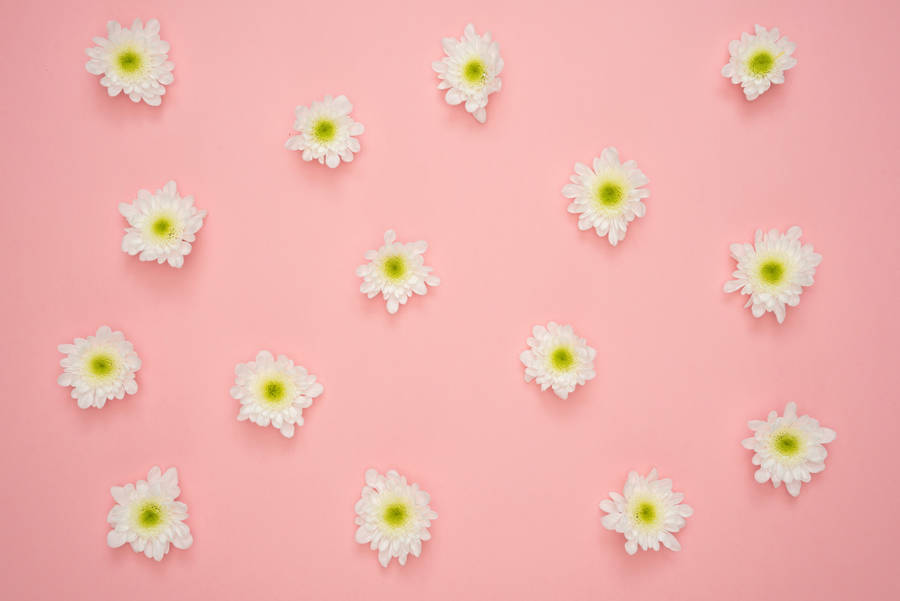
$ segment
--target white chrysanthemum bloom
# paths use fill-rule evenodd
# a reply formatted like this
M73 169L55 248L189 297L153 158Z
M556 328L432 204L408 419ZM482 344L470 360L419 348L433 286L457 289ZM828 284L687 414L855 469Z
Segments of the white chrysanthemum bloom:
M446 102L451 105L465 104L466 111L472 114L476 120L483 124L486 120L486 108L490 94L499 91L501 87L500 75L504 64L500 54L498 44L491 40L491 34L478 35L471 23L465 27L463 37L458 40L451 37L443 38L442 45L446 56L439 61L434 61L431 66L438 74L439 80L438 89L447 89L445 97Z
M107 38L93 37L94 47L85 50L90 59L86 64L86 70L93 75L104 75L100 82L106 88L111 97L123 92L134 102L144 101L150 106L159 106L166 86L174 81L172 71L175 65L168 59L169 43L161 40L158 34L160 25L156 19L150 19L144 27L140 18L136 18L130 28L123 28L117 21L108 21L107 26Z
M187 549L192 545L193 539L189 527L183 522L188 516L186 504L175 500L180 494L177 470L173 466L163 474L158 465L149 470L147 481L141 479L135 484L129 483L122 487L115 486L111 487L111 494L117 504L110 510L107 520L113 529L107 534L107 544L114 549L128 542L135 552L143 552L146 557L160 561L168 552L171 544L180 549Z
M279 355L276 360L269 351L260 351L257 355L255 361L236 365L235 369L236 379L230 393L233 398L240 401L241 405L237 419L241 421L248 420L264 427L271 425L288 438L294 436L295 426L303 426L302 410L311 406L313 400L323 392L323 385L316 381L316 376L307 373L305 367L296 365L284 355Z
M798 417L796 411L796 403L790 402L785 406L784 416L779 417L776 411L771 411L766 421L752 420L747 423L754 435L742 441L742 446L755 452L752 459L753 465L760 466L754 476L757 482L764 483L771 479L773 485L777 489L783 481L787 490L794 497L799 495L802 483L811 481L811 474L824 471L827 452L823 445L832 442L836 436L835 431L820 426L818 421L806 415Z
M681 503L684 498L684 494L672 492L672 481L668 479L657 480L657 471L654 467L646 477L638 475L636 471L630 471L622 495L615 492L609 492L611 499L602 500L599 507L608 514L602 518L602 523L605 528L624 534L626 539L625 547L627 554L635 554L639 546L644 550L652 549L658 551L660 542L670 550L679 551L682 547L673 534L685 526L687 517L693 515L693 510L689 505Z
M408 484L406 478L391 470L383 476L374 469L368 469L365 474L366 485L362 488L361 497L354 507L357 514L355 522L358 526L355 537L359 544L370 544L371 550L378 550L378 560L383 567L387 567L392 558L396 557L400 565L405 565L409 553L418 558L421 552L422 542L431 538L428 528L438 516L429 506L430 495L419 489L418 484Z
M161 264L165 262L176 268L182 267L185 256L191 252L196 233L201 229L207 210L194 207L192 196L181 197L177 192L175 181L170 181L153 195L148 190L140 189L136 198L132 203L119 203L119 211L127 220L130 227L126 228L121 247L123 251L132 256L138 254L141 261L156 261Z
M72 386L71 396L76 399L78 407L84 409L91 407L103 408L107 400L115 398L121 399L127 394L135 394L138 389L134 374L141 368L141 361L130 342L125 339L124 334L120 331L113 332L108 326L100 326L95 335L84 338L76 338L73 344L60 344L57 349L66 356L59 362L65 371L58 377L58 383L62 386Z
M730 249L731 256L737 261L737 270L731 274L735 279L724 283L724 291L728 293L740 290L742 295L751 295L745 306L751 308L752 314L757 318L768 312L774 312L779 324L785 320L786 306L798 306L803 288L813 284L816 267L822 262L822 256L814 252L811 244L800 245L801 229L794 225L784 235L774 229L765 234L760 230L756 231L755 244L731 244Z
M560 398L565 399L578 385L582 385L595 377L594 362L596 351L587 345L586 340L576 335L570 325L561 326L554 322L549 322L546 327L539 325L534 326L532 337L528 338L527 343L531 348L521 353L520 358L525 367L525 382L536 380L542 391L552 388L553 392Z
M300 132L287 140L285 147L290 150L301 151L303 160L308 161L315 160L334 169L342 162L352 162L354 153L361 151L359 141L354 137L364 133L364 126L351 118L352 105L344 94L334 98L326 95L322 101L313 102L310 107L296 106L294 130Z
M729 43L730 61L720 70L723 76L731 79L732 83L741 85L747 100L752 101L769 89L772 83L779 84L784 83L784 72L796 65L797 61L791 55L797 47L785 37L781 37L778 28L768 30L756 24L755 35L743 33L740 40L734 40Z
M587 230L593 227L600 238L608 237L609 242L614 246L625 237L628 224L637 217L644 217L646 208L641 199L647 198L650 194L648 190L640 188L649 182L648 178L638 169L635 161L631 160L621 163L616 148L608 147L601 152L601 156L593 159L593 169L579 162L575 164L575 174L570 176L571 182L562 188L563 196L574 200L567 208L570 213L579 214L578 223L579 230Z
M387 230L384 235L384 244L380 249L367 251L364 256L370 262L357 267L356 274L364 280L359 289L371 299L380 293L384 298L388 312L394 314L413 294L426 295L428 286L437 286L441 283L438 277L431 274L432 268L424 265L424 255L428 244L424 241L409 243L397 243L395 230Z

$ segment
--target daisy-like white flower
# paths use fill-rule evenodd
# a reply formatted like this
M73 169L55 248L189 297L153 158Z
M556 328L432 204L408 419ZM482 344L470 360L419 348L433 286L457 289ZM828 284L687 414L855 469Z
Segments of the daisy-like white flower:
M778 323L783 323L786 313L786 306L798 306L803 288L813 284L816 267L822 260L822 256L814 252L811 244L800 245L801 229L794 225L784 235L774 228L764 235L762 230L756 230L755 244L731 244L730 249L731 256L737 261L737 270L731 274L735 279L724 283L724 291L728 293L740 290L742 295L751 295L745 306L750 307L754 317L760 318L765 312L774 312Z
M443 38L442 45L446 56L439 61L431 63L440 80L438 89L447 89L445 100L450 106L465 103L465 109L480 123L486 122L486 108L490 94L499 91L501 87L501 80L499 76L504 64L500 54L498 44L491 40L490 32L479 37L471 23L464 28L463 37L458 40L451 37Z
M257 355L255 361L236 365L235 369L236 379L230 393L233 398L242 402L237 420L241 421L248 420L262 427L271 425L279 430L287 438L294 436L295 426L303 426L302 410L311 406L313 400L323 392L323 385L316 381L316 376L308 374L304 367L296 365L284 355L279 355L276 360L269 351L260 351Z
M141 261L156 261L161 264L165 262L176 268L182 267L185 256L191 252L196 233L201 229L207 210L194 207L192 196L181 197L177 192L175 181L169 181L162 189L153 194L143 189L139 190L137 197L132 203L119 203L119 211L127 220L130 227L126 228L122 243L122 250L132 256L138 254Z
M314 102L310 107L302 106L296 107L294 128L298 133L287 140L285 147L290 150L301 151L303 160L308 161L315 160L334 169L342 162L352 162L355 153L360 151L359 141L354 137L364 133L364 126L349 117L353 107L344 94L334 98L326 95L322 101Z
M623 493L609 492L611 499L602 500L599 507L608 514L602 518L602 523L605 528L624 534L626 539L625 547L627 554L635 554L639 546L644 550L652 549L658 551L660 542L670 550L679 551L682 547L673 534L685 526L687 517L693 515L693 510L689 505L681 503L685 495L672 491L672 481L668 479L657 480L657 472L654 467L647 476L640 476L636 471L629 471Z
M384 235L384 244L380 249L367 251L364 256L369 263L356 267L356 275L364 279L359 290L372 299L380 293L384 298L388 312L394 314L413 294L426 295L428 286L437 286L441 283L438 277L431 274L432 268L424 265L424 255L428 244L424 241L409 243L397 243L395 230L387 230Z
M740 40L734 40L729 43L730 60L722 69L721 73L735 84L740 84L748 101L752 101L769 89L772 83L779 84L784 83L784 72L796 65L797 61L791 55L797 47L785 37L781 37L778 28L768 30L756 24L755 35L743 33Z
M146 557L161 561L172 545L179 549L188 549L192 544L193 538L184 520L188 517L186 504L175 500L180 494L177 470L173 466L163 474L158 465L149 470L147 481L141 479L135 484L129 483L122 487L113 486L110 492L117 504L109 511L107 520L112 528L107 535L107 544L114 549L128 542L135 552L143 552Z
M760 467L755 473L756 482L764 483L770 479L776 489L783 481L789 494L795 497L799 495L802 483L811 481L811 474L824 471L827 452L823 445L832 442L836 436L835 431L820 426L818 421L806 415L798 417L796 403L790 402L785 406L784 416L779 417L776 411L771 411L766 421L756 420L749 421L748 425L754 435L742 441L742 446L754 452L752 463Z
M600 238L608 237L609 242L614 246L625 237L628 224L637 217L644 217L646 208L642 200L650 196L649 191L641 187L649 182L648 178L638 169L635 160L630 160L621 164L617 150L613 147L607 147L601 152L601 156L593 159L593 169L579 162L575 164L575 174L570 176L571 182L562 188L563 196L574 200L568 207L568 211L579 215L577 227L581 230L587 230L593 227Z
M383 476L374 469L368 469L365 474L365 485L362 489L361 497L354 507L357 514L355 522L358 526L355 537L359 544L370 544L371 550L378 550L378 560L383 567L387 567L392 558L396 557L400 565L405 565L408 555L419 557L423 542L432 538L428 529L438 515L429 507L430 495L419 489L418 484L408 484L406 478L391 470Z
M104 75L100 82L106 88L111 97L123 92L134 102L144 101L151 106L159 106L166 86L174 81L173 70L174 64L168 60L169 43L161 40L159 36L160 23L155 19L150 19L145 26L138 17L129 28L125 28L115 21L107 22L107 38L93 37L96 46L85 50L90 59L86 64L86 70L93 75Z
M65 371L58 377L58 384L72 387L71 396L76 399L78 407L84 409L91 407L103 408L107 400L114 398L121 399L127 394L135 394L138 389L134 374L141 368L141 361L130 342L125 339L124 334L120 331L113 332L108 326L100 326L95 335L84 338L76 338L73 344L60 344L57 349L66 356L59 362Z
M522 352L520 358L525 367L525 382L536 380L542 391L551 388L558 397L564 399L578 386L595 377L594 362L596 351L587 345L586 340L576 335L570 325L561 326L554 322L549 322L547 326L537 325L533 328L533 336L527 340L530 349Z

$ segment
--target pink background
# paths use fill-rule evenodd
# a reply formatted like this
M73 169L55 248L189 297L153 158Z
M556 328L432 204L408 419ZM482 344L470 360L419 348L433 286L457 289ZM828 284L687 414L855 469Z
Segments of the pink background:
M879 2L538 2L454 0L426 7L420 2L84 2L6 3L2 24L3 197L0 242L4 260L0 522L3 596L10 599L551 599L832 600L896 596L898 371L896 367L898 236L898 4ZM727 245L751 239L755 229L796 225L824 257L815 282L780 328L771 314L755 321L739 297L720 290L733 268ZM156 563L105 543L110 486L142 478L153 464L178 467L196 544ZM421 557L383 570L369 549L354 542L353 508L367 467L396 468L431 493L438 518ZM135 16L160 18L177 77L158 109L111 97L84 68L84 50L112 18L129 24ZM838 432L824 471L797 498L754 482L750 453L739 446L749 420L791 401ZM648 211L617 248L577 227L560 192L576 161L587 161L610 144L650 177ZM287 354L319 376L325 387L294 439L236 420L238 404L228 396L235 366L264 349ZM622 536L602 529L597 502L622 486L629 468L670 476L696 512L678 536L684 551L625 555ZM182 271L138 261L118 249L125 225L116 205L171 179L210 214ZM123 330L143 359L137 396L83 412L57 383L59 345L103 325ZM502 92L491 97L486 126L444 102L429 63L441 56L440 37L459 34L469 20L496 36L506 62ZM390 226L406 241L424 239L442 285L392 315L359 293L354 269ZM596 348L598 377L564 402L524 381L519 357L533 324L568 322ZM328 94L347 94L366 130L355 162L331 171L284 149L296 107ZM787 81L751 104L720 73L730 40L758 24L780 27L799 47Z

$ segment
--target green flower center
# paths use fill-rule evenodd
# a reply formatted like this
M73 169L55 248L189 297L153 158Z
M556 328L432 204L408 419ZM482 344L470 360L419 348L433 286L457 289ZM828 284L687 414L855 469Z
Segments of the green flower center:
M407 521L409 517L409 512L406 504L399 502L389 504L384 510L383 517L384 522L393 528L398 528L404 525Z
M91 374L98 377L104 377L110 375L115 370L116 364L114 357L108 354L102 353L93 356L90 360L88 366Z
M774 437L773 444L776 451L783 456L788 457L792 457L798 454L801 449L801 442L798 436L790 432L781 432Z
M597 188L595 193L597 201L605 207L613 208L619 205L625 198L625 192L623 186L616 182L608 181L600 184Z
M652 503L648 501L643 501L634 508L634 519L639 523L645 525L653 525L657 520L658 514L656 506Z
M768 50L759 50L748 59L747 68L752 75L759 77L767 75L772 69L775 63L775 58Z
M487 71L485 64L479 58L473 58L464 64L462 71L463 76L468 83L475 85L483 84L486 77Z
M320 119L313 125L313 135L316 140L321 143L326 143L331 141L336 137L337 129L335 122L329 119Z
M176 228L174 220L166 216L160 216L151 223L151 230L156 237L160 239L167 240L174 238L176 235Z
M785 271L785 267L782 262L775 260L768 260L761 265L759 269L759 276L762 281L770 285L777 285L782 281Z
M163 523L164 513L162 506L156 502L149 501L140 506L137 515L137 522L144 528L151 529Z
M122 51L117 55L116 60L118 66L121 71L127 74L132 74L140 70L143 64L143 60L141 55L133 49L129 48Z
M567 371L573 368L575 363L575 357L571 349L567 347L562 346L555 349L550 356L550 362L554 369L558 371Z
M267 402L274 403L278 403L284 400L286 393L286 387L283 381L275 379L270 379L272 380L265 381L262 386L262 395Z
M395 255L386 258L383 264L383 271L386 277L392 280L399 280L403 278L407 271L406 261L404 259L401 255Z

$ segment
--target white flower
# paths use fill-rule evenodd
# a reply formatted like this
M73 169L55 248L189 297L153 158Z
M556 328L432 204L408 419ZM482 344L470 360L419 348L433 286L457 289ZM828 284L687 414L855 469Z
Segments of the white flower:
M780 84L784 82L784 72L796 65L797 61L791 55L797 47L785 37L781 37L778 28L768 30L756 24L755 35L742 33L740 40L734 40L729 43L730 61L720 70L723 76L731 79L732 83L741 85L748 101L752 101L769 89L772 83Z
M341 161L352 162L354 153L361 151L359 142L355 137L365 132L363 124L356 122L349 116L353 106L343 94L335 98L326 95L322 101L314 102L310 107L302 106L296 107L294 129L300 133L289 138L285 145L286 149L301 151L303 160L308 161L315 159L331 168L336 168Z
M143 552L146 557L160 561L168 552L171 544L180 549L188 549L192 544L193 540L189 527L182 522L188 517L186 504L175 500L180 494L177 470L173 466L163 474L157 465L149 470L147 481L141 479L135 484L129 483L122 487L113 486L110 492L117 504L108 512L107 521L113 529L108 532L107 543L111 548L117 548L128 542L135 552Z
M593 169L581 163L575 163L575 174L570 176L571 183L563 187L562 192L564 196L574 200L567 208L570 213L579 214L578 223L579 230L595 229L598 236L607 237L610 243L614 246L625 237L628 224L637 217L644 217L646 208L641 200L650 196L649 191L640 187L649 183L648 178L638 169L635 161L631 160L621 164L617 150L613 147L607 147L601 152L601 156L593 159Z
M370 544L371 550L378 550L378 560L383 567L387 567L392 558L396 557L401 565L405 565L409 553L418 558L421 552L422 542L431 538L428 528L438 516L429 506L430 494L420 490L417 484L408 484L406 478L391 470L382 475L372 468L365 472L365 485L362 489L361 497L354 507L357 514L355 522L358 526L355 537L359 544Z
M91 407L103 408L107 400L114 398L121 399L127 394L136 394L138 387L134 376L141 366L141 362L132 345L119 330L114 332L107 326L100 326L95 335L85 338L76 338L73 344L60 344L57 349L66 356L59 362L65 371L58 377L58 383L62 386L72 386L71 396L77 400L78 407L84 409Z
M624 534L626 539L625 547L627 554L635 554L639 545L644 550L652 549L658 551L660 542L670 550L678 551L682 548L673 534L685 526L687 517L693 515L693 510L689 505L681 503L684 498L684 494L672 492L672 481L668 479L657 480L657 472L654 467L646 477L638 475L635 471L630 471L623 492L624 496L614 492L609 493L612 500L606 499L600 502L600 508L608 514L602 518L602 523L605 528Z
M177 192L175 181L169 181L162 189L153 194L143 189L139 190L137 197L132 203L119 203L119 211L127 220L130 226L126 228L121 247L123 251L131 255L139 254L140 261L156 261L161 264L165 262L176 268L182 267L185 256L191 252L196 233L202 228L203 220L207 213L205 209L199 210L194 206L192 196L181 197Z
M742 295L751 295L745 306L751 308L752 314L758 318L766 312L774 312L779 324L785 320L786 306L797 306L802 289L813 284L816 265L820 264L822 256L814 252L811 244L800 245L801 229L794 225L783 235L774 228L764 235L761 229L756 231L755 246L748 243L730 245L731 256L737 261L737 270L731 274L735 279L724 283L724 291L728 293L740 290Z
M235 370L236 377L235 384L230 391L231 397L242 402L237 420L241 421L248 420L262 427L271 425L279 430L287 438L294 436L295 426L303 426L302 410L311 406L313 400L324 391L321 383L316 382L316 376L310 375L304 367L294 365L293 361L282 355L275 359L269 351L260 351L257 355L255 361L236 365Z
M760 467L755 473L756 482L764 483L770 479L776 489L783 481L789 494L795 497L799 495L802 483L811 481L811 474L824 471L827 452L823 445L832 442L836 436L835 430L820 427L818 421L806 415L798 417L796 411L796 403L790 401L785 408L784 415L780 418L775 410L769 413L767 421L752 420L747 423L755 435L742 441L742 446L754 452L752 463Z
M384 245L377 250L367 251L364 256L369 263L357 267L356 274L364 280L359 289L371 299L381 293L385 301L389 313L394 314L413 294L426 295L428 286L437 286L441 283L438 277L431 274L432 268L424 265L424 254L427 249L427 243L423 241L411 243L397 243L394 230L387 230L384 235Z
M576 335L570 325L561 326L551 320L546 327L537 324L533 329L533 336L527 339L530 350L522 351L520 358L525 367L525 381L529 382L534 379L541 387L542 392L550 387L558 397L565 399L578 385L582 385L596 376L593 363L597 351L587 345L586 340Z
M108 21L107 26L107 38L93 37L94 47L85 50L90 59L86 64L87 72L96 75L104 75L100 82L112 97L124 92L134 102L145 101L148 105L157 106L161 103L161 96L165 94L165 86L175 81L172 72L174 64L168 60L169 43L161 40L158 34L160 26L156 19L150 19L144 27L140 18L136 18L130 28L123 28L117 21Z
M439 61L434 61L431 66L438 74L439 80L438 89L448 89L444 99L451 105L457 105L464 102L466 111L470 113L481 123L486 122L486 109L489 95L500 90L501 82L499 75L503 68L503 61L500 56L498 43L492 41L490 32L480 37L476 32L473 25L469 24L465 27L463 37L458 40L451 37L443 38L442 45L446 56Z

